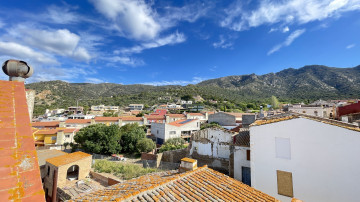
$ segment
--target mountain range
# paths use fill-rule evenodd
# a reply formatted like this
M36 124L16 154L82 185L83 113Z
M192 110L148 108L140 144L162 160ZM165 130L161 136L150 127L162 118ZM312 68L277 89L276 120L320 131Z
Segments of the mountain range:
M93 84L89 83L69 83L61 81L50 81L27 84L26 87L30 89L36 90L36 107L64 107L75 104L78 99L82 105L103 104L109 104L125 106L131 103L141 102L148 105L165 102L165 100L159 100L160 97L167 95L174 98L186 95L199 95L205 99L215 99L227 100L235 102L263 101L268 99L273 95L284 101L294 101L324 99L336 99L357 98L360 94L360 65L352 68L342 68L330 67L319 65L309 65L298 69L288 68L276 73L270 73L262 75L251 74L249 75L229 76L203 81L195 85L179 86L154 86L137 84L131 85L127 85L108 83Z

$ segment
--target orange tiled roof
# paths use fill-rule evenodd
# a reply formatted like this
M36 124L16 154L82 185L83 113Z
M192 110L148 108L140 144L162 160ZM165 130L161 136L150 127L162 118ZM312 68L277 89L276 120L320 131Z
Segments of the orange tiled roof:
M182 119L180 120L175 121L167 124L170 124L168 125L179 126L177 127L182 126L191 122L195 121L195 119L189 119L185 120ZM183 123L184 122L186 123Z
M81 129L71 128L67 128L62 131L65 133L70 133L77 132Z
M166 114L166 116L177 118L177 117L181 118L186 116L183 114Z
M24 84L23 82L9 81L0 81L0 201L45 201L44 190L43 192L42 186L38 161L35 148L35 142L33 138L29 115Z
M161 115L145 115L144 117L148 119L157 120L165 120L165 116Z
M159 173L151 174L147 175L108 187L104 189L93 192L80 198L74 199L76 201L161 201L278 201L273 197L253 188L223 174L204 166L195 170L180 174L169 171L163 174Z
M58 127L60 123L59 121L51 121L49 122L33 122L31 123L33 127Z
M67 119L65 122L65 123L70 124L82 124L91 123L91 119Z
M204 114L200 113L187 113L191 116L206 116Z
M121 117L122 121L141 121L144 119L141 117L122 117L122 119Z
M244 115L254 115L254 113L240 113L228 112L224 112L227 114L232 115L238 118L240 118Z
M55 166L60 166L72 163L81 159L91 156L92 155L82 152L78 151L80 152L76 152L64 155L51 158L50 158L45 161Z
M95 121L97 122L112 121L117 121L123 117L95 117Z
M60 130L58 129L42 129L37 131L33 134L41 135L40 134L50 135L51 134L58 134L56 133Z

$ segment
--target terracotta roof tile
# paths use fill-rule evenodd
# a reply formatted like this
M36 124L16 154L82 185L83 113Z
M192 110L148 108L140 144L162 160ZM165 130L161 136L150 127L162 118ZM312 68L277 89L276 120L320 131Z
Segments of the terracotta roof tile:
M33 127L58 127L60 123L59 121L50 121L48 122L33 122L31 123Z
M93 192L80 198L74 199L76 201L119 201L123 200L130 201L186 201L278 201L273 197L246 185L236 180L205 166L194 171L190 171L182 174L171 172L150 174L105 188L105 189Z
M253 113L240 113L228 112L224 112L227 114L232 115L238 118L242 118L243 115L256 115Z
M58 129L41 129L37 131L33 134L39 135L42 134L48 135L51 134L58 134L56 133L60 130Z
M194 121L196 120L194 119L188 119L184 120L182 119L180 120L175 121L167 124L175 126L177 126L177 127L185 125Z
M91 123L91 119L67 119L65 122L65 123L70 124L82 124Z
M99 122L110 121L117 121L123 117L95 117L95 122Z
M175 118L180 118L187 117L183 114L166 114L166 116L167 116Z
M187 113L191 116L206 116L204 114L200 113Z
M35 143L33 138L25 92L24 82L6 81L0 81L0 165L0 201L17 201L21 200L26 201L32 200L41 201L45 201L44 193L41 182L40 173L35 147Z
M165 120L165 116L161 115L145 115L144 117L151 120Z
M141 117L122 117L122 119L121 117L122 121L141 121L144 119Z
M64 155L51 158L50 158L45 161L53 165L58 166L69 164L71 163L87 157L91 157L91 155L83 152L78 151L80 152L76 152Z

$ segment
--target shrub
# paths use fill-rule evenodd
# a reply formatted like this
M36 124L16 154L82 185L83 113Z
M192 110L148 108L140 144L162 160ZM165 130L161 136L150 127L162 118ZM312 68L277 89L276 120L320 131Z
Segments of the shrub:
M144 139L140 139L137 143L136 146L139 152L146 152L146 153L151 151L156 148L156 146L155 144L152 140L147 138L142 138Z

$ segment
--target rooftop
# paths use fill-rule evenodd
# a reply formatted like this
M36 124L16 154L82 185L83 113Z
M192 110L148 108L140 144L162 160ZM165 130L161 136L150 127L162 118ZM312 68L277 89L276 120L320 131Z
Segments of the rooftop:
M187 120L180 119L182 120L178 120L167 124L179 127L185 125L194 121L196 120L194 119L185 119Z
M70 124L82 124L91 123L91 119L67 119L65 122L65 123Z
M43 192L39 167L37 158L28 109L24 84L23 82L9 81L0 81L0 165L0 201L45 201L44 190Z
M64 155L68 154L65 152L63 152L59 150L37 150L37 154L38 158L39 166L42 166L46 164L46 160L50 158L52 158L58 156Z
M150 174L105 188L105 189L93 192L81 198L73 199L76 201L118 201L122 200L133 201L279 201L274 198L260 191L259 191L223 174L204 166L195 170L180 174L171 171L163 173Z
M335 120L331 119L329 119L313 116L291 112L292 113L286 113L269 117L259 120L255 121L251 126L258 126L267 124L274 123L287 120L298 118L304 118L332 125L360 132L360 128L358 126L351 124Z
M84 158L89 157L92 155L82 152L78 151L80 152L76 152L68 154L55 157L47 159L46 162L47 162L53 165L58 167L64 165L72 163Z
M185 117L185 115L183 114L166 114L166 116L173 117L177 117L182 118L180 117Z
M48 122L33 122L30 124L34 127L58 127L60 123L59 121L50 121Z

